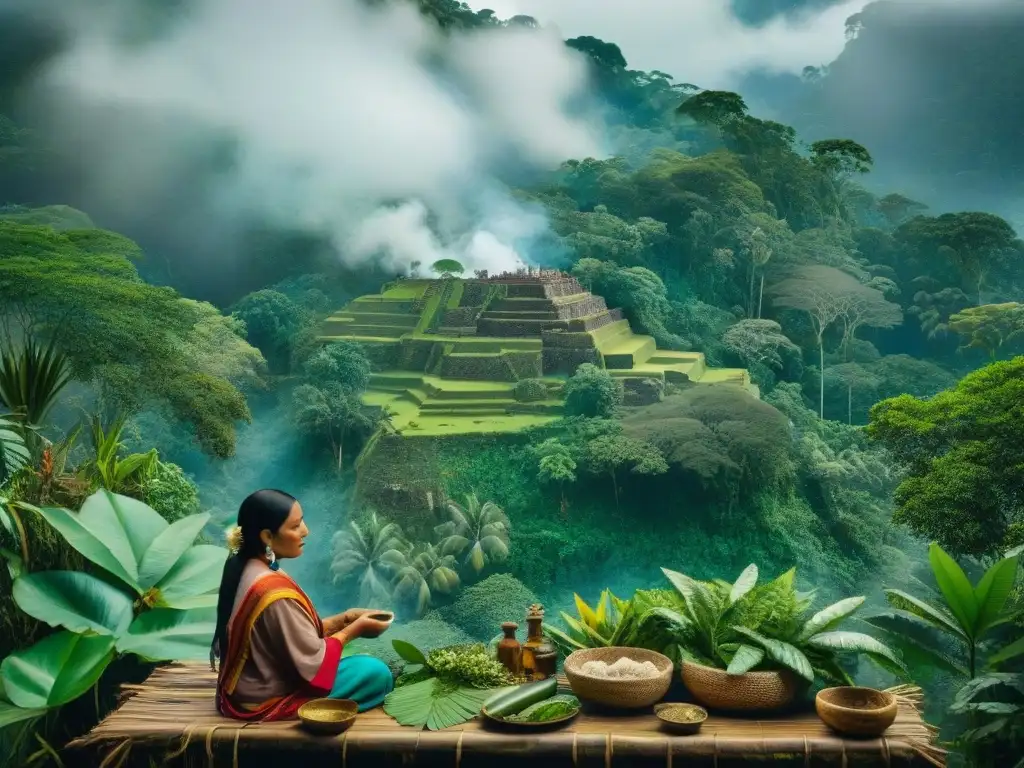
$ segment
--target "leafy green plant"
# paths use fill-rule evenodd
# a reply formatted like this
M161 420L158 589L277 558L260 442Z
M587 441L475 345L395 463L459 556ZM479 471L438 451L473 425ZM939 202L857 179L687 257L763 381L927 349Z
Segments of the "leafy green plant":
M1024 676L1019 671L1014 673L1008 672L992 672L972 679L959 690L950 709L950 713L972 717L973 726L961 734L956 741L971 755L973 765L1001 765L1000 757L1024 754ZM1022 768L1024 762L1024 758L1015 764L1015 768Z
M721 580L703 582L669 569L661 569L684 602L683 612L667 608L653 609L673 625L684 658L697 663L725 669L735 675L762 669L788 669L810 684L820 677L830 683L853 684L840 662L841 653L861 653L892 673L906 674L902 662L892 650L871 636L857 632L838 630L838 626L864 603L864 597L847 598L808 615L812 601L811 596L798 593L794 588L795 568L768 583L758 587L758 568L751 563L732 584Z
M131 454L123 458L118 455L124 445L121 438L127 419L122 415L117 416L108 427L104 427L101 418L95 415L88 418L94 453L94 457L81 468L81 473L85 478L114 493L130 493L134 495L142 495L149 475L154 469L158 461L157 451L153 449L146 453Z
M868 622L884 630L909 661L934 666L974 680L979 664L979 652L985 639L993 630L1015 619L1014 612L1005 610L1014 586L1022 547L1012 550L988 569L976 585L972 585L963 570L936 542L929 547L929 562L942 598L922 599L902 590L889 588L884 590L892 611L867 618ZM998 651L988 659L989 664L1004 662L1024 654L1024 638ZM945 650L950 647L955 648L957 657L951 657Z
M18 425L0 415L0 485L4 484L16 473L29 463L30 454L23 435L18 431Z
M510 525L508 517L500 507L489 501L481 505L475 494L468 494L465 507L451 500L447 504L447 512L450 519L435 529L440 539L440 551L442 555L449 555L462 560L462 567L475 575L479 575L487 565L503 561L508 557Z
M393 584L396 574L408 564L406 555L408 545L399 526L379 517L374 511L362 525L352 520L346 528L335 533L333 538L334 556L331 566L334 583L354 583L358 585L360 603L366 604L391 600L393 592Z
M17 348L9 341L0 352L0 403L15 415L24 425L35 426L42 425L62 390L71 381L71 368L69 360L52 341L44 347L30 336Z
M623 622L623 617L630 608L630 603L615 596L609 589L605 589L599 597L595 607L589 606L578 594L573 593L578 616L574 618L563 612L559 613L568 628L566 633L551 625L545 626L545 632L564 653L570 653L575 650L587 648L623 645L624 631L630 628L629 624Z
M0 665L5 700L0 701L0 720L33 717L28 713L67 704L89 689L118 654L133 654L147 661L202 659L207 656L214 627L218 586L226 549L193 543L209 518L208 514L192 515L171 525L141 501L102 490L89 497L78 514L63 508L34 508L74 549L105 572L104 578L80 571L48 571L21 574L14 582L13 596L21 611L60 630L29 647L11 654Z
M394 593L396 599L412 606L416 617L422 616L438 595L450 595L458 589L461 584L455 559L452 555L441 556L434 545L421 543L413 546L408 556L409 564L400 568L395 576Z
M483 644L456 645L434 650L426 654L411 644L400 640L393 640L394 650L409 664L396 682L396 688L385 698L384 711L402 725L437 730L458 725L475 717L484 703L496 690L510 686L513 681L506 669L490 655Z

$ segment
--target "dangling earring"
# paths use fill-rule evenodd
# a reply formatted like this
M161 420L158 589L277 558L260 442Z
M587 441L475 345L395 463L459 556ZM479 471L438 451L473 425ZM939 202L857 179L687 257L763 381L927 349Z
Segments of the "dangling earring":
M277 571L280 567L276 560L276 555L271 547L268 543L265 548L265 552L269 562L269 568L273 571Z

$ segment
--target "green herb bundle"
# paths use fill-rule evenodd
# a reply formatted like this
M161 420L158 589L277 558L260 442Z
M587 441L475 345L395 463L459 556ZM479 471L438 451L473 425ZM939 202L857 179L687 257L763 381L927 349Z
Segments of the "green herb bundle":
M500 689L512 685L512 678L503 665L489 655L483 644L467 644L444 647L425 654L414 646L396 639L393 643L394 650L409 664L396 682L395 690L385 698L384 711L402 725L439 730L466 722L478 714L484 701Z

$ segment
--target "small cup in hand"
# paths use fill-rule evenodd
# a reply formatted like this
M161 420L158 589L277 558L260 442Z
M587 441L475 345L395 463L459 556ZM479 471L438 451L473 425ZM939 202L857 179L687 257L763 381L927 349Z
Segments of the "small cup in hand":
M383 611L373 611L361 615L354 623L358 625L358 633L360 637L369 638L376 638L389 628L394 619L394 613Z

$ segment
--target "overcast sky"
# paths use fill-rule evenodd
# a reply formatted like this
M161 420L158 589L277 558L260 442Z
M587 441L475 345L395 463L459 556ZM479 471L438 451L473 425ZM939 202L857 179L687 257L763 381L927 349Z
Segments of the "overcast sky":
M779 17L760 27L747 27L735 17L727 0L470 0L474 8L490 8L503 18L518 14L532 15L544 24L557 26L565 38L589 35L619 44L632 69L657 69L704 88L735 87L742 76L753 69L798 73L806 66L826 64L835 59L845 45L845 20L868 4L868 0L850 0L792 17ZM931 5L970 4L979 6L1020 0L896 0L896 2Z

